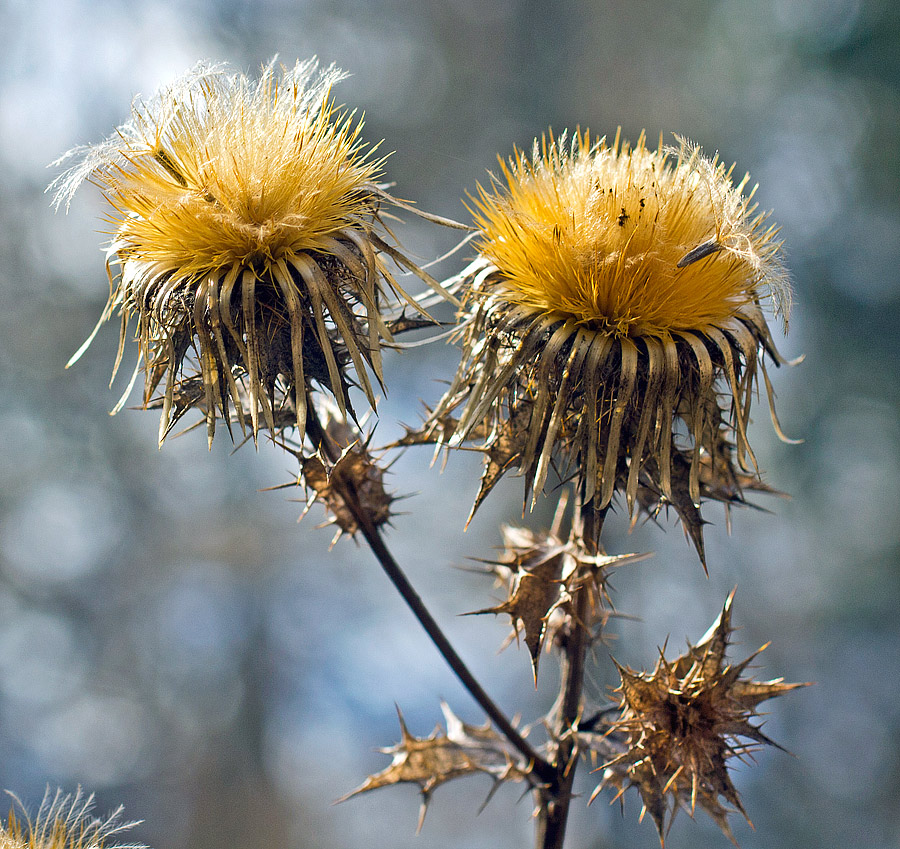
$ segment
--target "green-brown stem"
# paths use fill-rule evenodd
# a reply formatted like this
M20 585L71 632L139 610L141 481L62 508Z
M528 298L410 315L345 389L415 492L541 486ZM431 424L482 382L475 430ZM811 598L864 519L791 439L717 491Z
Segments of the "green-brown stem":
M341 494L344 501L359 526L360 531L380 565L450 667L470 694L490 718L497 728L528 761L532 772L540 782L554 785L558 779L556 770L534 750L480 685L453 647L388 549L367 511L362 508L352 487L347 487ZM340 450L325 431L310 404L307 429L312 440L333 463L340 457Z

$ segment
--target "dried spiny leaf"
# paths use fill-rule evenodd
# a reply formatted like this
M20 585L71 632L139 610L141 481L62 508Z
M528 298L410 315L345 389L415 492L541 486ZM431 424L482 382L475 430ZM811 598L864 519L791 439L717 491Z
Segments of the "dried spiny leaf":
M703 526L708 523L701 518L700 501L706 499L721 502L725 506L726 527L730 531L730 509L732 505L758 507L745 499L745 492L756 492L783 497L788 497L764 483L758 474L739 471L733 459L734 447L720 431L716 438L714 451L698 450L696 463L692 461L693 452L673 451L670 469L670 493L667 497L653 482L653 475L641 477L636 490L636 501L641 513L655 519L665 508L672 507L680 518L686 535L694 546L705 570L705 551L703 541ZM633 524L640 518L639 513L634 513Z
M384 770L368 777L362 785L337 801L342 802L354 796L383 787L403 783L412 783L419 786L422 796L422 803L417 830L421 829L432 793L438 786L452 779L471 774L484 774L493 778L494 784L486 802L501 783L509 781L518 782L528 780L527 764L521 763L521 756L487 724L483 727L471 726L461 721L445 702L441 705L447 725L446 734L439 724L429 737L417 738L409 732L401 711L397 709L401 730L401 742L381 751L394 757L392 763Z
M435 320L421 315L408 316L404 307L398 316L386 321L386 325L393 335L397 335L407 332L427 328L431 328L440 326L441 322Z
M432 418L433 410L425 404L425 416L429 419L428 423L416 428L404 424L405 434L399 439L385 446L385 450L395 448L423 445L435 445L438 449L447 446L459 425L459 420L453 416L448 414L437 418ZM472 429L471 440L487 439L487 429L483 425Z
M488 435L484 424L476 431L475 438L485 440L483 446L478 447L485 455L480 488L467 521L466 527L470 523L480 505L499 481L503 475L521 456L521 446L524 442L528 431L528 418L519 411L515 411L508 420L498 421L494 434Z
M251 396L237 368L229 403L225 404L224 411L207 405L206 390L200 375L181 377L172 387L168 401L164 395L152 398L143 405L148 410L162 410L167 403L171 404L165 428L161 433L163 439L168 438L185 415L192 410L202 413L201 419L185 427L182 433L190 431L208 422L210 417L222 417L230 434L234 420L240 421L251 408L252 401ZM270 406L264 409L257 398L257 417L260 431L270 430L274 442L281 444L284 433L292 428L296 422L296 414L291 400L275 386L270 401Z
M722 502L725 506L726 528L730 534L731 528L730 508L732 504L743 505L763 509L745 499L744 492L757 492L782 498L789 498L786 494L768 485L757 475L740 471L735 466L731 459L733 447L730 443L726 443L715 452L715 456L703 452L700 458L699 481L701 497Z
M595 624L604 624L612 608L606 586L609 569L625 562L635 562L646 556L631 554L622 556L590 555L575 541L564 542L552 533L538 534L523 527L503 527L504 552L500 559L493 562L491 571L508 586L508 599L499 605L474 611L467 615L489 614L509 614L512 621L514 638L518 639L520 627L524 629L524 641L529 651L536 686L541 647L552 644L554 635L569 627L585 627L592 631ZM574 622L570 604L574 589L588 587L589 598L586 622Z
M525 632L524 640L531 656L534 678L537 684L538 662L548 619L553 610L569 598L562 577L565 560L565 546L550 538L523 549L510 545L512 534L521 535L527 534L526 529L504 528L507 547L506 554L510 559L496 564L509 573L509 598L499 605L471 612L469 615L491 613L509 615L517 638L521 624Z
M750 721L759 716L755 708L762 702L807 684L786 684L781 678L761 683L740 677L758 652L736 666L727 665L725 657L731 631L732 592L727 599L721 615L697 645L689 645L687 653L670 662L661 654L653 673L640 673L619 665L621 678L619 716L608 723L607 742L621 753L606 761L602 781L593 794L592 799L606 786L616 787L619 799L630 786L637 787L645 807L656 825L662 843L680 806L692 813L699 804L736 845L726 816L735 810L747 817L728 772L728 761L734 757L742 758L762 744L777 745Z

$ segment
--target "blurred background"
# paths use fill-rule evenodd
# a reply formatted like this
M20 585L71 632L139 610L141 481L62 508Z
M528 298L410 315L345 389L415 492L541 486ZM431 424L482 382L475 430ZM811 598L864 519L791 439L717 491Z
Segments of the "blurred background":
M892 0L636 0L627 4L581 0L266 0L2 0L0 15L0 494L0 783L35 808L47 786L94 791L102 812L124 802L128 817L144 820L133 836L159 849L254 847L523 847L531 844L530 799L507 787L476 817L490 782L476 777L439 788L418 838L416 788L388 788L334 807L331 803L390 761L374 749L397 742L396 701L416 735L431 732L444 697L467 722L484 720L426 640L366 550L345 539L331 552L318 507L298 527L301 491L260 491L294 478L290 458L266 446L232 452L224 437L208 452L201 430L156 447L157 414L130 410L108 417L125 384L107 387L118 331L108 326L74 369L62 368L92 328L106 299L100 196L86 185L67 214L53 214L43 188L57 172L45 166L73 145L98 141L127 117L133 94L150 94L204 57L252 72L276 53L288 64L315 54L353 74L335 90L339 100L365 111L368 141L384 139L395 192L440 215L466 218L461 198L503 157L547 129L590 127L595 134L686 135L760 182L757 200L780 223L795 287L795 312L781 352L805 363L773 373L782 425L802 446L779 444L761 402L751 438L768 482L793 497L736 512L730 538L719 507L707 510L708 580L676 524L628 531L623 515L606 523L609 552L655 551L654 559L614 576L616 606L636 619L617 622L609 652L635 668L651 667L665 639L674 652L702 635L735 585L736 661L770 640L755 675L817 684L770 703L764 731L797 756L769 749L733 775L757 831L734 818L734 832L744 848L900 846L900 416L900 7ZM521 480L505 481L463 535L481 464L476 456L453 457L442 474L422 448L397 459L389 483L404 499L389 544L466 659L504 708L530 722L550 707L556 684L554 662L546 660L535 692L525 648L496 653L509 629L500 619L457 617L498 598L488 579L459 569L494 552L501 524L521 518ZM390 396L381 407L376 442L388 442L437 395L457 364L455 350L441 343L386 362ZM568 847L655 847L657 836L634 794L619 806L583 804L596 783L583 767ZM451 247L456 234L408 219L396 233L423 262ZM667 843L672 849L729 845L701 812L696 823L679 816ZM588 686L598 700L614 682L603 649ZM546 528L553 508L548 498L527 521ZM465 254L442 265L441 274L457 271Z

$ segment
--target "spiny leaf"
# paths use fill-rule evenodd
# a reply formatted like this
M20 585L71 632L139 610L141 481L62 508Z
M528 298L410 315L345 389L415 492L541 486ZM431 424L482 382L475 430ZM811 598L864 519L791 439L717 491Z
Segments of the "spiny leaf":
M565 589L560 580L563 556L562 554L529 568L521 568L515 571L511 593L508 600L494 607L473 611L469 615L490 613L497 614L507 614L511 617L517 636L520 623L525 632L524 640L531 656L535 681L537 681L538 663L548 618L551 612L561 603Z
M498 605L473 611L464 615L495 614L508 614L512 621L514 638L519 639L521 627L524 631L524 641L530 653L535 684L537 680L540 652L562 628L573 627L592 629L596 623L604 624L611 610L606 585L609 570L619 565L644 559L647 555L628 554L619 556L591 555L575 540L564 542L553 533L536 533L525 528L503 527L504 551L498 560L492 562L492 572L507 585L508 598ZM570 605L574 590L583 587L588 588L588 608L584 616L586 621L575 621Z
M472 774L485 774L493 779L494 785L486 803L501 782L528 780L527 764L523 764L517 751L488 724L481 727L466 724L455 715L447 704L442 702L442 709L447 725L446 734L439 724L429 737L419 738L410 733L399 706L397 710L401 731L401 740L397 745L380 750L392 756L392 763L380 772L369 776L363 784L337 801L342 802L360 794L383 787L404 783L417 784L423 799L417 829L421 829L433 791L442 784L455 778Z

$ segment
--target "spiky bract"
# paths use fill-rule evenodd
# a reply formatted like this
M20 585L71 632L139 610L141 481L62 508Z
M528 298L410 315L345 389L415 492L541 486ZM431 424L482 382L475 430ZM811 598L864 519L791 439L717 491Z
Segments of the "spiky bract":
M745 434L761 351L781 363L760 306L767 295L786 318L790 294L774 230L743 193L748 177L733 185L732 170L683 142L679 150L647 150L642 136L635 147L591 141L587 132L536 143L531 159L518 153L474 200L480 255L462 275L466 293L461 364L450 388L430 417L419 441L479 441L488 458L476 508L506 469L517 466L526 478L526 498L542 489L552 463L561 460L560 475L581 477L585 500L604 510L617 491L624 492L630 513L636 503L650 511L672 503L687 525L702 556L699 509L701 495L726 501L741 499L732 449L742 470L756 465ZM728 480L704 480L703 470L725 465Z
M720 798L747 817L727 769L731 758L745 759L748 753L764 744L776 745L751 721L758 716L756 708L762 702L806 684L787 684L781 678L761 683L741 676L759 652L736 665L727 664L725 656L732 630L731 619L733 593L727 599L721 615L696 646L689 645L687 653L669 662L662 653L653 673L639 673L621 666L620 712L608 730L610 746L620 740L623 751L604 765L603 780L591 798L606 786L616 787L620 797L629 786L636 786L662 840L680 806L692 813L699 804L734 841L727 819L729 811Z
M361 142L362 121L334 106L329 89L343 74L333 66L321 71L314 59L288 68L268 64L257 81L203 63L147 103L135 101L131 119L102 144L73 150L78 162L54 183L57 204L67 202L81 182L88 178L102 189L111 206L112 240L107 251L112 292L101 322L119 311L122 321L121 357L129 318L137 315L137 336L146 373L145 404L166 379L160 438L171 428L173 399L182 385L199 375L203 388L202 403L212 440L218 410L230 424L230 403L243 426L248 411L255 435L261 422L274 431L279 406L292 406L299 432L303 434L311 380L332 393L343 412L348 407L349 364L371 404L375 398L367 370L382 380L380 346L393 338L381 311L387 295L411 302L386 265L385 255L437 288L437 284L393 246L379 214L383 204L398 203L375 183L382 165Z
M470 614L506 614L512 619L513 632L508 640L519 639L520 627L524 632L524 641L531 657L534 680L537 685L540 651L543 646L550 648L560 631L575 627L587 629L593 640L595 628L599 631L605 624L613 608L609 597L608 578L613 568L645 559L647 554L630 554L615 556L600 554L591 555L576 539L562 540L554 532L536 533L526 528L503 526L504 551L496 561L490 561L490 571L507 590L507 599L498 605L474 611ZM586 592L587 602L580 618L574 616L571 603L577 591Z
M481 774L490 776L494 783L484 805L488 803L501 783L530 781L528 764L522 762L521 756L489 724L479 727L465 723L456 716L446 702L442 702L441 707L447 726L445 733L439 724L429 737L417 738L408 729L402 712L397 708L402 738L400 743L380 751L392 756L392 763L379 773L369 776L362 785L344 796L339 802L382 787L411 782L419 786L422 796L422 800L417 831L421 829L431 796L437 787L453 779L468 775Z

